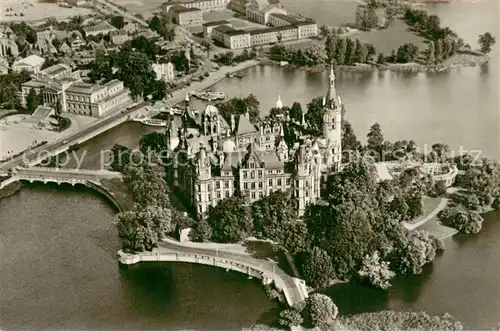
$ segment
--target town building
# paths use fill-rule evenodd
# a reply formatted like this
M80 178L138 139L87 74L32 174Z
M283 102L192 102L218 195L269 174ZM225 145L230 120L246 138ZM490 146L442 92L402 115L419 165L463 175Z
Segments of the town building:
M101 22L95 25L90 26L86 27L83 28L86 37L90 36L107 35L111 32L117 30L117 29L108 22L106 21L101 21Z
M279 0L252 0L246 5L245 14L247 19L264 25L268 24L269 16L274 13L287 14L287 12L280 3Z
M86 45L86 41L82 38L78 36L77 36L71 40L71 44L70 46L72 50L74 52L79 50Z
M122 44L131 39L131 37L129 36L127 31L123 29L118 30L112 31L109 33L111 43L118 45Z
M227 9L230 0L187 0L183 1L180 0L176 1L171 1L167 2L162 5L162 10L167 13L171 7L174 6L180 5L187 8L198 8L204 12L213 11L219 11Z
M0 57L4 57L11 56L16 57L19 53L18 47L16 43L16 42L6 37L0 37Z
M38 73L45 62L45 59L39 56L35 55L31 55L24 58L22 59L13 63L12 68L13 71L18 73L24 71L26 71L30 73Z
M212 30L211 35L213 39L218 41L226 47L230 49L236 49L243 48L251 46L250 37L250 33L247 31L236 29L226 25L220 25Z
M58 64L38 72L31 80L22 84L21 89L21 105L26 106L26 99L32 89L38 94L42 95L43 106L56 108L60 107L61 112L65 112L96 117L100 117L111 111L125 107L132 102L128 89L123 86L123 82L117 80L113 80L103 85L85 83L82 81L78 71L73 72L69 66L62 64Z
M221 26L226 26L233 27L232 23L226 20L218 20L220 21L216 21L208 22L203 24L203 34L205 38L210 38L213 29L218 27Z
M123 27L124 30L128 32L126 33L132 34L136 33L139 29L139 27L137 23L133 22L127 22Z
M199 8L191 7L187 7L179 5L176 5L169 8L168 12L170 17L173 21L175 23L182 26L190 26L201 25L203 22L202 12Z
M173 82L175 78L174 69L174 65L170 62L166 63L158 64L153 64L152 67L154 71L156 74L156 79L159 80L163 80L166 82Z
M167 146L172 152L172 167L168 168L167 175L170 182L183 193L184 197L196 210L199 218L204 217L210 206L214 206L221 200L229 197L237 192L246 198L249 203L256 201L277 190L291 191L298 201L299 215L303 215L307 205L313 203L320 197L327 174L339 170L341 159L342 105L335 88L335 76L332 67L329 78L329 89L323 100L323 134L319 137L303 136L297 145L289 147L284 141L284 126L288 124L289 118L273 121L261 121L256 125L251 123L248 114L241 114L237 119L234 115L228 120L224 119L214 105L208 104L202 114L196 116L190 112L190 100L186 97L185 110L181 127L177 130L172 119L165 135ZM188 123L192 123L198 133L188 135ZM282 106L281 98L278 98L277 106Z

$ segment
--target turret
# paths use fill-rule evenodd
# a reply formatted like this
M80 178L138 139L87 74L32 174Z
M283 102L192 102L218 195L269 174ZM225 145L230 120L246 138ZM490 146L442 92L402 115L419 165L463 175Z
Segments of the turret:
M231 114L230 124L231 126L231 132L235 132L236 128L236 126L235 115L233 114Z
M280 96L281 95L278 95L278 99L276 103L276 106L274 106L278 109L282 109L283 108L283 104L281 99Z
M306 158L306 151L304 143L302 143L299 148L297 159L297 175L300 177L307 176L308 174L308 170Z
M206 151L204 146L200 146L200 150L198 154L197 171L199 181L200 180L206 180L211 179L211 169L208 157L207 156Z
M341 148L342 126L342 104L340 99L337 95L335 87L335 75L332 65L329 77L329 89L323 103L324 107L323 122L323 136L326 141L327 147L327 168L332 169L338 169L341 161Z

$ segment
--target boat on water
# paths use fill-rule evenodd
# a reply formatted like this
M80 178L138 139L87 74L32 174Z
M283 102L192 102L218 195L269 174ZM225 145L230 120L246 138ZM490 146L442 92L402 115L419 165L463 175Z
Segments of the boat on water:
M209 100L207 101L214 100L224 100L225 98L225 94L222 92L218 92L207 90L208 91L203 91L199 92L195 91L189 94L203 100Z
M151 118L138 118L133 120L142 124L150 126L165 127L168 125L168 121L164 120L157 119Z
M243 72L237 72L235 73L230 73L226 74L226 77L231 78L242 78L246 76L247 75Z

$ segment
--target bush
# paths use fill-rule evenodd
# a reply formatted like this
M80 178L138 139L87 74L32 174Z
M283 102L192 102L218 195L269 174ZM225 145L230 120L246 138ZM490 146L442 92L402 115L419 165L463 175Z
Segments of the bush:
M372 255L368 255L364 258L362 267L359 271L359 276L367 278L372 285L379 288L383 289L387 289L391 286L390 281L395 275L395 273L389 269L389 263L384 261L380 260L379 254L376 250Z
M493 201L491 207L496 210L500 210L500 198L498 197L496 197Z
M338 308L333 302L331 298L323 294L316 293L311 295L308 299L308 310L310 319L313 326L328 329L329 326L333 324L338 314Z
M209 75L209 72L205 72L204 75L205 77L209 77L210 73Z
M477 195L473 193L471 193L466 197L464 202L467 208L471 209L472 210L477 210L481 207L481 203Z
M431 188L429 194L429 196L434 197L438 197L442 196L447 193L446 192L447 189L444 181L437 181Z
M211 239L212 235L212 229L210 225L207 221L203 219L203 220L199 221L195 228L193 230L191 234L191 238L193 241L202 242L208 241Z
M279 315L279 324L282 326L290 328L292 327L301 325L303 321L303 319L299 312L293 309L286 309L282 311L281 311Z
M482 216L477 213L473 211L469 212L465 212L461 211L456 208L448 208L438 213L438 218L446 225L454 228L463 233L468 234L477 234L481 229L483 220Z

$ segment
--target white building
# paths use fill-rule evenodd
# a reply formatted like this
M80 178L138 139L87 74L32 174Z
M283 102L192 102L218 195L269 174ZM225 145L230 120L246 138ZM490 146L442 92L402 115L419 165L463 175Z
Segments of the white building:
M12 66L12 70L15 72L20 73L18 72L26 71L30 73L38 73L45 62L45 59L39 56L35 55L31 55L27 57L15 62Z
M173 82L175 78L174 69L174 65L170 62L166 63L160 64L153 64L152 66L154 71L155 71L157 80L163 80L166 82Z

